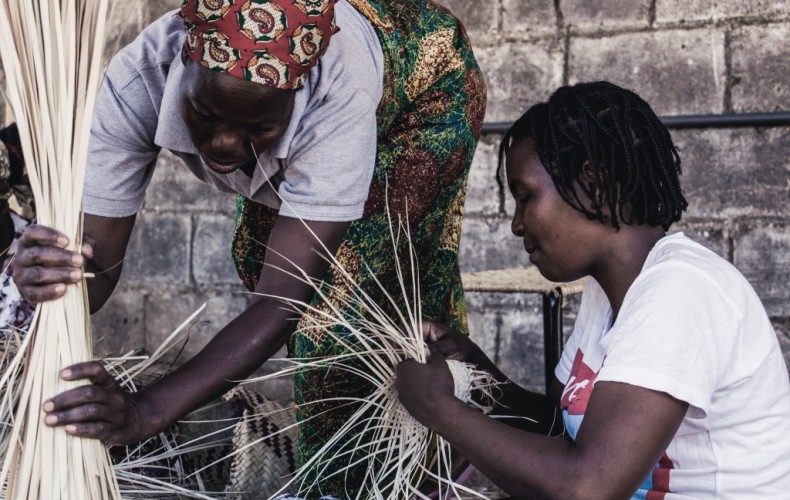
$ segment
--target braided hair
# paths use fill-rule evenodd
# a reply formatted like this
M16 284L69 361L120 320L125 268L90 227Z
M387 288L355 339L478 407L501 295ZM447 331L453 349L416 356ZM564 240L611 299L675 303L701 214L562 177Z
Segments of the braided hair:
M665 231L680 218L687 205L680 188L680 158L668 131L646 102L633 92L604 81L599 81L563 87L554 92L548 101L533 106L506 132L500 145L497 183L503 188L502 173L505 157L513 144L531 138L541 162L549 174L558 192L565 201L591 219L607 222L617 229L623 224L661 225ZM582 194L591 201L583 200Z

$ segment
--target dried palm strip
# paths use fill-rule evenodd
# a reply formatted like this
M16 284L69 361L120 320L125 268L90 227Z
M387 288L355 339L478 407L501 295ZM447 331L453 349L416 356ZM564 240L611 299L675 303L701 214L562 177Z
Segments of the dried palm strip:
M1 0L0 5L0 52L7 79L7 99L17 122L40 223L58 229L70 238L72 250L80 250L82 233L81 197L92 114L102 73L101 66L107 0ZM10 499L117 499L120 495L105 446L100 441L75 438L61 428L54 429L43 425L41 406L44 400L77 384L59 379L59 371L71 364L92 359L90 325L85 285L70 286L62 299L41 304L37 309L28 337L20 395L8 451L4 461L0 479L7 487L6 496Z

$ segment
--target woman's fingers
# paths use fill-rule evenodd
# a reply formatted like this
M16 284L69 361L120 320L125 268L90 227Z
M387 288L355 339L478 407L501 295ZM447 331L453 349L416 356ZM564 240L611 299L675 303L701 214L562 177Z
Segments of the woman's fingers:
M428 342L435 342L452 331L452 329L444 325L431 320L422 320L422 326L423 338Z

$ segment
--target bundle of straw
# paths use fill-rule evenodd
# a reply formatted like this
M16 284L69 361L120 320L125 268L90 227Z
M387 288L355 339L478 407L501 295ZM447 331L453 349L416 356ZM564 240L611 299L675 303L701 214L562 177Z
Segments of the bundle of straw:
M72 251L80 251L82 230L81 205L84 172L94 103L102 74L101 67L107 0L1 0L0 5L0 52L7 79L7 99L17 122L37 210L38 223L60 230L70 238ZM15 499L114 499L120 496L105 446L99 441L74 438L61 429L53 429L43 425L41 408L44 400L76 385L59 379L59 373L65 366L92 359L92 345L85 285L69 286L63 298L40 305L21 347L25 354L23 379L8 451L4 461L0 481L7 486L6 498ZM16 370L10 369L5 372L11 378ZM13 404L6 399L4 405Z

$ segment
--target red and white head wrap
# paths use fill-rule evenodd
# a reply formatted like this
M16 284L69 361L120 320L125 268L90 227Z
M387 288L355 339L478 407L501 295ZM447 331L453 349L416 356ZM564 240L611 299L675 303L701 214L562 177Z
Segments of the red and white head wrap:
M184 46L184 55L209 69L243 79L282 89L297 89L302 86L308 72L328 48L331 36L338 31L335 21L335 0L184 0L179 16L183 18L187 35Z

